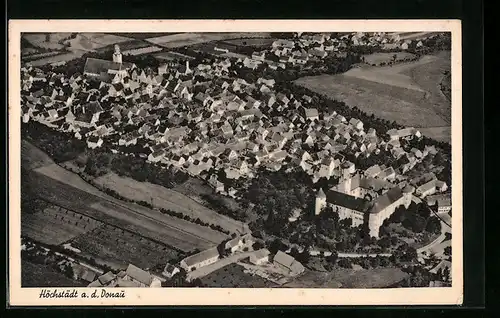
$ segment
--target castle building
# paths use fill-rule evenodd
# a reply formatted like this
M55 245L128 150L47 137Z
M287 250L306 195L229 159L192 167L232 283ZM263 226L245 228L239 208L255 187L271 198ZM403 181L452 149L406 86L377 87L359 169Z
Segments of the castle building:
M402 189L384 180L355 175L356 176L344 178L338 185L331 188L325 193L321 188L318 192L315 203L315 215L320 214L322 210L328 206L338 213L340 219L351 218L353 228L363 224L368 224L370 236L378 238L379 234L379 229L385 219L389 218L394 212L397 207L402 206L408 207L411 203L412 198L412 194L415 190L412 186L407 186Z

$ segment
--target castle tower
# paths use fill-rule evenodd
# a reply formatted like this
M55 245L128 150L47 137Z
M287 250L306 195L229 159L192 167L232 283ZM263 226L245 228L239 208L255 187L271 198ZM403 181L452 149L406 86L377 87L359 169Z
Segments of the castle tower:
M122 64L122 56L119 45L117 43L114 47L113 62Z
M315 201L315 215L319 215L324 207L326 207L326 196L323 190L320 188L317 194Z

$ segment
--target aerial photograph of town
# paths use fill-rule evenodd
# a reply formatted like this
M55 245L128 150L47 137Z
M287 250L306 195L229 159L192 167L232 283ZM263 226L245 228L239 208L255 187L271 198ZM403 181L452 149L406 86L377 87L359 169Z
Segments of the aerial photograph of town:
M451 32L412 32L248 33L110 33L21 33L21 287L133 287L154 288L177 287L220 288L360 288L448 287L452 285L451 220Z

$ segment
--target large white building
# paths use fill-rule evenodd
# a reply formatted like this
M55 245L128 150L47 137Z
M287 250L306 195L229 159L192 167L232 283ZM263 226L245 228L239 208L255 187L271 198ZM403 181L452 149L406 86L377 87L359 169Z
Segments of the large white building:
M384 180L355 175L346 177L336 186L330 189L325 193L321 188L316 196L315 211L316 215L320 214L323 209L328 206L332 207L339 215L340 219L352 218L352 226L356 227L365 223L368 225L370 236L378 238L380 227L385 219L389 218L396 208L403 205L407 208L410 204L412 199L413 187L409 186L402 189Z

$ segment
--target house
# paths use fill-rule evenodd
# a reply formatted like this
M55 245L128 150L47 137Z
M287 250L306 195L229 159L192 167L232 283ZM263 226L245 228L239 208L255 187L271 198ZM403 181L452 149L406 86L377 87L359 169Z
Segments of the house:
M185 258L180 262L180 266L187 272L195 270L201 267L209 265L215 263L219 258L219 252L217 247L213 247L196 254L189 256Z
M250 263L254 264L255 265L261 265L266 263L269 262L269 258L270 252L268 249L264 248L259 250L258 250L251 254L249 259Z
M278 39L272 43L272 47L275 48L284 47L292 49L296 46L295 45L294 41L283 39Z
M140 287L154 287L154 282L155 280L153 276L148 272L141 269L137 267L132 264L129 264L125 273L125 275L122 279L122 280L127 281L138 283Z
M265 57L265 52L253 52L252 54L252 58L253 60L262 61L262 62L264 61L266 56Z
M375 165L366 169L364 173L366 177L376 177L379 173L383 172L382 171L379 165Z
M162 149L151 153L148 157L148 161L153 162L158 162L162 160L165 157L166 151Z
M292 214L288 219L289 222L296 222L299 218L301 216L302 210L298 208L297 208L292 211Z
M436 181L438 180L433 179L423 184L416 189L416 195L420 196L422 198L426 197L427 195L431 195L435 193L436 191Z
M176 274L180 272L179 268L171 264L167 264L164 269L162 273L162 275L168 278L171 278Z
M394 169L391 167L389 167L384 170L376 175L376 177L383 180L387 180L394 179L396 175Z
M437 212L440 213L448 213L452 208L451 198L448 194L448 196L441 197L437 199Z
M301 263L297 261L291 256L281 251L278 251L276 255L274 256L273 260L273 264L278 268L284 271L288 274L292 276L295 276L300 274L304 272L305 269Z
M225 249L230 251L230 253L234 253L242 248L243 244L242 239L241 237L236 237L226 242L225 246Z
M314 120L319 120L319 114L317 109L313 108L304 108L304 117L309 120L313 121Z
M323 58L324 58L329 54L326 51L315 48L308 50L308 54L314 57Z
M114 282L117 278L115 274L110 271L98 277L98 281L101 285L102 286L106 286Z
M88 148L93 149L97 148L102 146L103 142L103 140L99 137L95 136L91 136L87 141L87 144Z
M362 130L363 128L363 122L358 119L352 118L351 119L349 122L349 124L353 127L358 130Z

